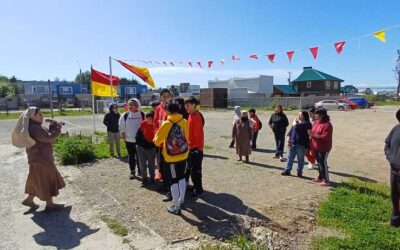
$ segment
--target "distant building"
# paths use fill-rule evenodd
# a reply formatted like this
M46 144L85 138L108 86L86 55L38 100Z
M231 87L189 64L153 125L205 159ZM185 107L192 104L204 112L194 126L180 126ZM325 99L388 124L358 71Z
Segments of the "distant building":
M304 67L302 72L298 78L291 82L291 84L296 91L302 96L340 96L341 84L344 80L338 78L322 72L312 68L313 67Z
M257 93L269 95L273 94L273 76L260 75L259 77L239 78L233 78L226 80L208 80L208 88L226 88L228 91L228 98L246 98L249 96L244 93L250 94L248 93Z
M280 97L291 97L300 96L300 93L296 91L292 85L274 85L273 88L273 96Z
M358 89L355 86L351 85L346 85L342 87L341 88L341 94L346 95L353 95L358 93Z
M143 85L139 84L135 85L127 85L123 84L125 85L118 85L118 94L120 99L127 99L140 97L141 95L146 94L148 90L147 85Z

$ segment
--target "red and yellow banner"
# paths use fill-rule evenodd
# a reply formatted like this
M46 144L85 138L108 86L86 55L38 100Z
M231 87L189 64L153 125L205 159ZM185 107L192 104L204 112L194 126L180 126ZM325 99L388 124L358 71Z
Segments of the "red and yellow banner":
M120 80L117 76L112 76L112 80L113 86L111 86L110 81L110 75L91 69L92 90L92 94L96 96L107 97L112 97L110 96L116 97L118 96L117 89L118 84Z
M117 60L120 64L130 71L136 75L153 88L156 88L156 86L152 78L148 69L149 68L142 68L131 65L123 62L119 60ZM166 62L162 62L165 64L166 66ZM174 66L174 64L172 63L170 64Z

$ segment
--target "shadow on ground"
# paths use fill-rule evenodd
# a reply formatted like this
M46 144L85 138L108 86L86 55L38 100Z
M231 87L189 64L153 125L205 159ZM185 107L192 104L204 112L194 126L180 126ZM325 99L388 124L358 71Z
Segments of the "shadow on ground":
M32 236L38 245L45 246L52 246L58 249L70 249L79 246L82 238L98 232L100 229L91 229L85 224L81 222L77 222L71 219L70 215L72 207L69 206L58 212L51 212L51 213L42 211L38 212L33 212L32 220L40 227L45 231Z
M246 216L252 220L261 220L263 224L271 221L270 219L259 213L255 210L245 205L241 199L233 195L225 193L216 193L208 191L204 191L203 195L196 200L192 199L185 202L185 210L195 216L198 220L194 220L188 217L183 212L182 217L184 220L192 225L196 226L201 233L208 235L217 239L229 239L234 235L240 234L244 233L243 221L243 217L238 215Z

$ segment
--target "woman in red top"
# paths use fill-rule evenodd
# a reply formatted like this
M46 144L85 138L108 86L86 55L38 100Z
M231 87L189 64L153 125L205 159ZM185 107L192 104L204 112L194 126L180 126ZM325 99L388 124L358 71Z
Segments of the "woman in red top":
M258 132L261 128L261 123L257 115L256 114L256 110L254 109L249 109L249 112L248 110L251 120L252 118L255 122L255 123L252 129L253 129L253 134L251 148L252 150L256 150L257 146L256 145L258 134Z
M309 133L310 138L312 147L315 153L316 159L318 163L319 177L313 180L314 183L318 183L322 186L329 186L329 175L327 161L328 155L332 148L332 141L333 127L330 122L330 118L327 114L327 111L324 109L318 109L315 113L315 122L312 127L312 129Z
M184 103L186 109L189 114L188 120L189 134L189 142L188 142L190 150L188 165L189 167L188 171L191 177L193 184L193 190L191 196L195 197L203 193L202 178L202 166L204 143L204 120L203 116L200 112L195 109L198 104L198 100L192 96L186 99Z

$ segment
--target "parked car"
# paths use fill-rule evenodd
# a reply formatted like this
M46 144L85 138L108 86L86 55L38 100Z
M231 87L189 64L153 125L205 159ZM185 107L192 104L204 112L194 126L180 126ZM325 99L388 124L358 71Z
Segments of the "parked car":
M367 108L369 107L368 102L364 97L351 97L347 99L347 100L357 103L360 108Z
M120 107L124 107L126 104L126 102L122 100L118 100L117 102L117 106Z
M348 104L347 105L348 107L352 109L355 109L359 107L357 103L355 102L350 101L346 99L339 99L338 101L342 103Z
M323 108L327 110L343 110L347 109L347 104L345 103L340 102L336 100L322 100L322 101L315 103L315 107L318 108Z

